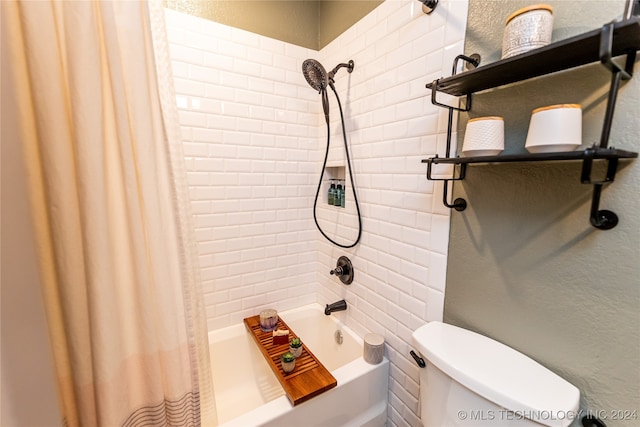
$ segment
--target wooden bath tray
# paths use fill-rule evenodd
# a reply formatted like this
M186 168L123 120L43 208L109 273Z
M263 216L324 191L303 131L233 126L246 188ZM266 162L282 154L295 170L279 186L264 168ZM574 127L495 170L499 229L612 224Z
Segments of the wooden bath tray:
M291 373L284 373L281 364L281 356L289 350L289 344L273 345L272 340L272 332L264 332L260 329L259 316L244 318L245 325L250 332L265 358L281 384L288 398L294 406L337 386L337 381L331 374L309 350L304 343L301 356L296 359L295 368ZM289 329L289 339L297 337L282 319L278 319L277 329Z

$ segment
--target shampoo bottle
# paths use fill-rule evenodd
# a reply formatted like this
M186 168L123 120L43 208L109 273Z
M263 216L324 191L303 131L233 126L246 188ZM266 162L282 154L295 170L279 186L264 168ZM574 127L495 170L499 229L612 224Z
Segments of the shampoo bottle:
M335 185L335 181L331 180L331 184L328 193L328 204L330 205L334 205L335 203L336 189Z

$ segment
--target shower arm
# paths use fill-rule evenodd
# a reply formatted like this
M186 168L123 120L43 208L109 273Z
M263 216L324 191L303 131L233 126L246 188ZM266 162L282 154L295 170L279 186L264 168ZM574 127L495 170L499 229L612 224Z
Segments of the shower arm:
M330 71L327 75L328 79L330 82L334 82L334 77L337 72L340 68L347 68L347 70L350 74L353 71L354 67L354 62L355 61L351 60L347 63L341 63L339 64Z

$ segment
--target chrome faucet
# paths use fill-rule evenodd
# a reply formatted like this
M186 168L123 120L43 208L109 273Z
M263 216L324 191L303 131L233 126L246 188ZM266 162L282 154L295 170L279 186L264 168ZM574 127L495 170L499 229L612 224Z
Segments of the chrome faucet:
M324 312L325 315L329 315L333 312L339 311L343 311L347 309L347 304L345 300L341 300L334 303L326 305Z

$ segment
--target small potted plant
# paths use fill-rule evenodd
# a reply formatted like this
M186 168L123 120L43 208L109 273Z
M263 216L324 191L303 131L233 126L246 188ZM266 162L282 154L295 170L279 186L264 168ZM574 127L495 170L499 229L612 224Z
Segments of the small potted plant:
M282 367L284 372L287 373L291 372L295 367L295 359L294 355L290 352L285 352L281 357Z
M289 352L293 354L296 358L300 357L300 356L302 352L302 344L301 340L297 337L290 339L290 345Z

